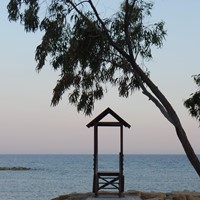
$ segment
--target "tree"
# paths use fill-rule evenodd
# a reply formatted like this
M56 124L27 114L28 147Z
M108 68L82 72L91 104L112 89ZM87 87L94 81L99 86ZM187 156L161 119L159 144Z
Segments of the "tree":
M128 97L135 90L140 89L159 109L166 118L174 127L188 158L200 177L200 163L190 143L175 111L162 93L149 77L149 72L138 65L138 59L148 60L152 58L151 47L154 46L159 48L162 47L166 34L164 27L164 22L161 21L154 24L148 24L146 18L148 19L151 15L152 3L141 0L124 0L118 12L108 18L102 18L98 12L92 0L53 0L49 1L29 0L10 0L8 7L8 17L10 21L20 21L27 32L34 32L39 29L44 33L41 44L36 48L35 58L37 62L36 70L40 71L45 64L47 59L50 59L50 63L55 70L61 70L61 75L53 91L52 105L57 105L61 99L64 92L68 92L68 98L70 103L76 106L78 111L82 111L87 115L91 114L96 100L100 100L106 91L106 83L110 83L118 88L119 96ZM44 17L41 16L40 9L45 13Z
M186 107L189 111L189 112L193 118L194 116L200 123L200 74L196 75L193 76L195 82L199 88L198 89L195 93L192 93L190 98L184 101L185 108Z

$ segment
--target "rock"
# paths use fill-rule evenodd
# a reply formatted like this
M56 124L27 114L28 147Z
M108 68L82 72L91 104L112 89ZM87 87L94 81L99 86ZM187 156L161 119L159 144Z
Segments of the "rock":
M164 200L166 198L166 194L158 192L141 192L140 197L142 197L140 198L144 200L146 199L153 200L157 200L155 199L160 200Z
M0 171L4 171L8 170L15 171L22 171L31 170L31 168L21 167L0 167Z
M187 196L187 200L200 200L200 196L187 195L186 198Z
M136 196L141 196L141 191L133 190L128 190L127 193L128 194Z
M172 200L187 200L186 196L183 194L179 194L174 196L173 195Z
M51 199L52 200L84 200L88 198L93 196L93 193L71 193L71 194L59 196L59 197Z
M183 191L181 192L173 192L168 194L168 197L172 197L169 199L176 200L200 200L200 193L198 192Z

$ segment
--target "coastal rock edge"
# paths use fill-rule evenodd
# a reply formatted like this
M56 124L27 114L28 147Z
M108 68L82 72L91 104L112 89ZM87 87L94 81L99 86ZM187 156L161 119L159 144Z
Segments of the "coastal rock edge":
M133 190L128 190L130 191L124 192L124 197L130 197L128 198L129 200L132 195L133 199L142 200L200 200L200 192L182 191L166 193L160 192L145 192ZM94 195L93 193L72 193L70 194L64 195L51 199L52 200L84 200L88 199L91 200ZM107 195L108 196L114 194L111 192L107 192L103 194L103 196ZM111 199L112 200L114 200L113 195ZM115 194L118 199L120 200L116 194ZM127 198L123 198L121 199L125 199ZM98 195L101 196L101 195L102 194Z

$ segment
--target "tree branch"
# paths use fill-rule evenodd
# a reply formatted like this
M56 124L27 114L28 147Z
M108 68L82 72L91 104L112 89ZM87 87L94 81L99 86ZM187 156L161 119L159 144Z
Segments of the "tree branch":
M129 6L129 2L130 1L126 0L125 11L124 25L124 29L126 42L128 46L129 54L131 57L131 58L135 60L131 44L129 29L131 14L135 5L136 0L134 1L133 2L131 6Z
M73 0L66 0L66 2L70 4L76 11L79 15L85 19L85 20L90 22L90 20L76 7L83 3L87 3L86 2L88 3L88 0L86 0L82 2L78 3L80 4L75 4L71 1Z
M141 87L143 92L142 93L148 97L149 97L150 100L156 105L167 120L175 126L175 125L171 118L162 104L149 92L148 92L143 83L141 83L140 86Z
M97 19L101 25L111 46L112 46L123 56L127 59L129 60L130 58L130 56L114 42L109 34L109 32L105 25L105 24L100 17L92 1L93 0L88 0L89 3L91 7L94 12L95 15Z
M130 37L129 29L131 13L133 10L134 4L135 6L135 2L134 0L131 6L129 6L129 2L130 1L126 0L125 9L124 27L126 41L128 48L129 54L132 60L135 60L132 49ZM166 118L168 121L174 125L173 121L172 120L168 114L166 110L160 102L149 92L148 92L143 83L141 80L141 79L137 72L133 69L133 72L142 90L144 95L145 95L158 107L161 112Z
M151 81L138 65L137 65L133 56L132 50L131 48L130 37L128 37L128 24L130 20L130 15L129 18L127 14L126 19L126 23L125 28L127 33L126 35L127 39L127 43L129 47L129 54L128 54L122 49L113 41L105 24L100 17L92 1L93 0L88 0L87 2L89 3L97 19L101 25L104 31L110 44L123 56L131 63L132 67L132 69L131 69L139 83L142 90L145 95L158 107L163 115L168 119L170 123L175 124L169 116L166 105L162 105L152 94L148 92L144 86L144 85L141 80L143 80L148 86L152 91L154 94L154 87L156 87ZM69 2L74 8L85 20L90 21L76 6L72 1L69 1ZM174 111L173 109L171 110L170 108L170 113L171 111L174 115ZM155 89L157 90L156 93L158 91L157 88ZM160 98L163 98L163 95L161 95L162 97ZM132 7L134 6L132 3ZM171 104L170 107L171 109Z

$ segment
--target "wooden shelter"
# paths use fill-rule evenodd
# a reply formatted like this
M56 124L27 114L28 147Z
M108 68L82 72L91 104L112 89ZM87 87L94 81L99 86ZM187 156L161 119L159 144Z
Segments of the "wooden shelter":
M94 127L94 161L93 165L94 169L93 182L93 191L95 194L95 196L98 196L98 191L104 189L114 189L119 191L119 197L124 191L124 184L123 163L124 158L123 151L123 128L124 126L130 128L130 125L112 110L108 108L105 110L89 123L87 124L87 128ZM107 126L116 127L116 126L120 128L120 143L119 162L119 171L99 171L98 168L98 127L101 126ZM116 120L117 121L112 122L104 121L100 121L108 114L112 115Z

